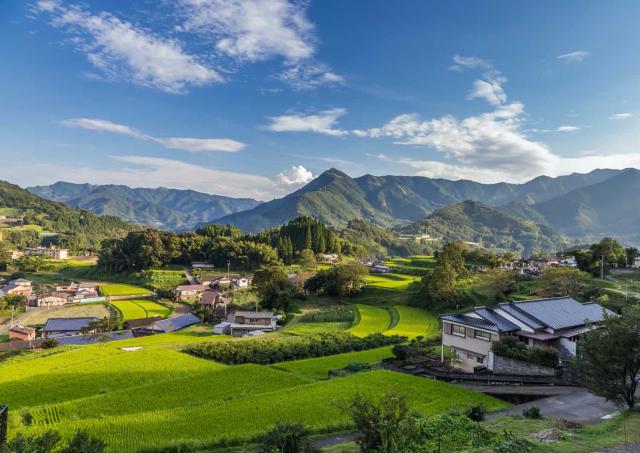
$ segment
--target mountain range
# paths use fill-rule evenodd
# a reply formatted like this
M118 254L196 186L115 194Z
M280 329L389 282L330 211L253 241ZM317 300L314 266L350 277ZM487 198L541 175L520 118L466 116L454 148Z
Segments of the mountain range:
M257 206L260 202L247 198L234 198L216 195L211 195L191 190L184 190L161 188L150 189L146 188L132 188L122 185L103 185L77 184L65 182L57 182L51 185L30 187L27 190L43 198L64 203L69 206L82 208L98 214L117 216L130 222L147 225L159 229L180 231L194 229L199 225L213 222L217 219L228 214L251 209Z
M256 232L265 228L281 225L300 215L309 215L332 227L345 228L354 218L386 228L425 230L433 235L453 239L474 240L486 236L487 231L500 231L494 239L496 246L507 243L506 235L519 236L517 248L526 249L553 244L565 244L565 236L575 241L593 240L606 235L617 237L628 243L640 244L640 200L633 196L640 187L640 171L633 169L618 170L600 169L584 174L576 173L558 177L541 176L522 184L499 183L485 184L467 180L456 181L415 176L364 176L353 178L336 169L329 169L304 186L282 198L262 203L248 199L237 199L169 189L132 189L125 186L97 186L60 183L28 189L38 195L88 209L94 212L114 214L129 220L166 229L190 229L197 225L211 222L232 224L248 232ZM546 243L542 236L550 238Z

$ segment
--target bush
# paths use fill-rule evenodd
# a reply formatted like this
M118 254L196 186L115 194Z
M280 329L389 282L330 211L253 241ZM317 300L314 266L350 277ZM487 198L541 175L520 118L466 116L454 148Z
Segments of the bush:
M484 420L487 411L485 405L479 404L481 405L471 406L466 410L465 415L471 420L475 422L480 422Z
M523 409L522 413L525 418L532 419L541 419L542 417L540 408L536 406L530 406L528 407Z
M499 341L493 343L492 350L495 354L504 357L536 364L541 366L554 368L558 366L559 362L559 358L557 352L544 350L537 348L529 349L526 344L518 340L518 338L513 336L506 336Z
M60 453L103 453L107 445L101 440L91 436L87 432L81 431L75 434L66 448L62 449Z
M532 451L533 447L532 443L525 439L515 436L512 432L505 430L495 443L493 448L496 453L528 453Z
M58 346L58 341L54 338L48 338L43 341L42 346L43 349L48 349L53 348Z
M353 308L351 305L334 305L332 306L324 307L319 310L309 312L299 317L299 322L353 322L355 316Z
M292 424L286 423L278 423L275 427L268 431L262 438L262 446L261 451L265 453L281 452L284 453L312 453L320 451L314 448L309 438L310 431L299 423Z
M263 338L247 341L228 341L212 343L200 343L188 346L184 351L198 357L210 359L227 364L242 364L246 363L267 364L293 360L325 356L349 352L366 350L404 342L407 338L398 336L386 336L379 333L360 338L346 332L330 332L304 337L279 337Z

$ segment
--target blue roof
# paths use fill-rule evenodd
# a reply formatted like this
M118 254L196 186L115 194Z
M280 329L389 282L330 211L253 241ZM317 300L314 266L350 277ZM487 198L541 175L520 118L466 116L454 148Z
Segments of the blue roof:
M94 317L80 317L78 318L49 318L46 323L42 330L43 332L58 331L67 331L69 332L80 331L81 329L89 327L90 323L99 320Z
M527 314L554 330L559 330L579 326L591 322L601 322L604 318L604 313L613 314L596 303L582 303L568 297L552 298L518 302L511 304L517 307L517 309Z
M162 320L158 321L147 327L149 330L165 332L169 332L181 329L200 322L200 319L196 316L190 313L175 317Z
M462 314L442 314L439 318L446 321L456 322L462 324L469 326L490 330L492 331L499 332L498 326L491 322L484 319L477 318Z
M494 324L500 332L505 332L516 331L521 330L519 326L513 323L502 316L496 313L492 310L484 307L479 307L474 309L475 313L490 322Z

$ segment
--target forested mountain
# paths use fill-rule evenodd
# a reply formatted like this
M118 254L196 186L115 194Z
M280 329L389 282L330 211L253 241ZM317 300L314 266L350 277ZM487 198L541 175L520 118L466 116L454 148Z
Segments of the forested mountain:
M132 224L114 216L99 216L83 209L71 208L62 203L45 200L15 185L0 181L0 210L9 217L19 219L18 226L6 225L1 231L3 240L11 245L26 239L28 243L18 245L36 245L41 242L69 248L76 251L97 250L104 239L124 237L129 231L140 229L138 225Z
M543 202L576 189L601 182L620 172L616 170L596 170L587 174L575 174L553 178L542 176L523 184L485 184L464 180L455 181L414 176L377 176L367 175L357 178L352 178L336 169L330 169L299 190L282 198L265 203L253 209L224 217L218 222L233 224L246 231L257 231L263 228L279 225L299 215L310 215L333 227L345 227L351 219L361 219L387 227L421 219L425 217L436 209L467 200L481 201L491 206L500 206L515 202L529 204Z
M438 209L424 219L405 227L404 231L412 233L420 233L427 232L434 237L441 238L445 241L460 240L480 243L487 248L505 249L519 252L526 256L539 252L548 252L561 250L569 244L568 240L550 228L532 221L514 217L476 201L466 201Z
M389 256L405 256L426 254L432 250L429 246L413 240L401 240L397 234L384 228L378 227L362 220L353 220L348 223L346 228L338 229L338 235L353 244L362 247L370 257L383 258Z
M69 206L83 208L98 214L117 216L128 221L166 230L184 230L195 229L198 225L209 223L225 215L253 208L260 203L256 200L245 198L234 198L202 193L191 190L182 190L162 188L132 188L122 185L98 185L58 182L47 186L38 186L26 188L31 192L46 199L63 202Z

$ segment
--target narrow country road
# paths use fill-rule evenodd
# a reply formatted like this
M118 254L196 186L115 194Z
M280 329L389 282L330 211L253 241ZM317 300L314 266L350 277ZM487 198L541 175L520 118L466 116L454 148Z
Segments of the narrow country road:
M192 275L187 267L184 267L184 271L186 279L188 280L189 284L193 285L197 285L198 283L197 279Z

